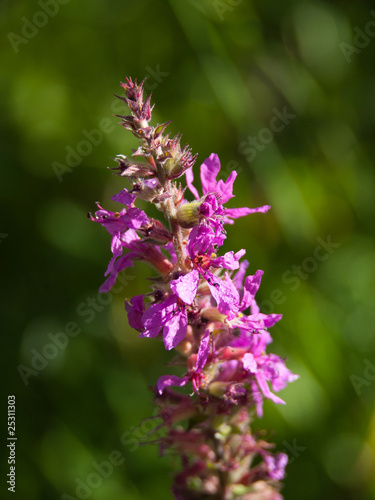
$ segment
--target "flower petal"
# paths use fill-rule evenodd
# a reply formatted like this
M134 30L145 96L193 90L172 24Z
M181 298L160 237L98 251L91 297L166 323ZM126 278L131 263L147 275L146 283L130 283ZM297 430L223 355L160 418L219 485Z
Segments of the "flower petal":
M277 404L287 404L283 400L271 392L268 386L267 382L262 374L258 371L255 375L258 384L264 396L272 401Z
M187 185L189 189L195 197L197 199L199 199L199 197L198 193L196 189L192 184L194 180L193 168L191 167L185 171Z
M225 184L223 180L219 180L217 184L216 190L220 195L220 202L221 204L225 204L228 200L234 197L233 192L233 185L235 180L237 176L237 172L236 171L232 171L228 178L225 182Z
M257 373L257 363L253 354L251 353L246 353L243 357L243 365L246 371L248 371L253 374Z
M171 281L170 285L172 290L178 295L181 300L190 305L194 301L196 294L199 282L199 273L195 268L192 271L182 276L175 280Z
M116 194L111 197L111 200L118 202L127 206L128 207L130 207L133 203L136 198L134 194L129 192L125 187L120 193Z
M268 453L265 458L265 462L267 466L269 474L271 479L278 481L283 480L285 473L285 468L288 462L288 456L284 453L278 453L274 456Z
M163 331L163 339L166 350L170 350L175 347L185 338L187 331L187 323L188 323L186 310L184 309L175 314L165 325Z
M261 282L262 277L264 273L262 270L258 270L254 275L250 275L246 277L244 284L243 296L241 301L240 310L242 311L246 309L251 305L258 290Z
M125 300L125 308L127 312L129 325L133 328L140 332L143 331L144 327L142 320L142 317L144 313L144 295L134 296L130 301Z
M134 229L138 229L143 225L149 222L149 220L145 212L139 209L140 208L133 207L128 210L126 214L122 215L121 218L122 222L129 228Z
M157 384L157 389L160 395L162 394L165 388L165 387L174 386L182 387L183 386L188 382L188 378L186 377L181 378L177 376L171 375L164 375L159 378Z
M225 280L221 279L209 272L205 272L204 276L207 281L209 287L212 295L217 303L217 307L219 311L223 314L227 314L232 311L233 312L238 311L239 296L238 292L233 283L227 274L225 276Z
M233 283L235 284L236 288L240 290L243 286L243 282L245 277L246 271L249 265L249 263L247 260L243 260L239 265L239 269L232 279Z
M206 363L210 350L210 346L209 341L210 339L209 330L206 330L206 331L203 337L202 337L197 356L196 365L196 369L197 371L201 371L204 367Z
M219 156L213 153L202 163L200 170L200 174L202 186L203 193L206 194L213 193L217 191L217 185L216 178L221 168L220 163Z
M150 305L143 315L142 320L145 330L145 331L141 333L140 337L147 337L152 338L157 336L163 326L171 319L176 308L176 297L173 295L169 297L169 298L162 302L158 302Z
M198 255L206 254L211 255L214 251L214 245L218 244L219 240L216 235L213 229L208 226L202 224L200 225L194 226L189 235L187 250L192 261Z
M102 208L98 202L97 205L99 209L97 210L93 217L90 213L90 219L94 222L99 223L112 235L118 232L126 231L129 227L121 220L121 216L126 215L126 208L122 209L120 212L115 214L114 212L108 211Z
M258 320L260 320L263 322L264 328L268 328L272 327L275 323L281 320L282 316L281 314L271 314L267 315L262 313L259 313L258 316Z
M225 253L224 256L221 256L211 261L211 265L214 267L224 268L232 270L238 269L239 267L239 260L246 252L247 251L243 249L235 253L232 251Z
M265 213L271 208L269 205L265 205L260 207L254 208L243 207L239 208L225 208L224 211L226 217L229 217L235 219L254 213Z
M123 255L114 262L114 264L110 262L112 269L109 276L105 282L101 285L99 289L99 293L107 293L114 285L116 281L117 275L123 270L128 267L133 267L133 259L137 257L137 252L130 252Z

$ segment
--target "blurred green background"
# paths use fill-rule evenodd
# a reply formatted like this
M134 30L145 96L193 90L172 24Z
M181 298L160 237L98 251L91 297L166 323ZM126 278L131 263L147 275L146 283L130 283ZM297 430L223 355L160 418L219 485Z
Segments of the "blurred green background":
M171 369L163 365L171 358L159 342L140 339L128 327L122 301L147 290L149 270L136 264L109 297L96 295L110 256L110 235L86 218L87 211L95 209L95 200L112 210L111 195L120 191L124 183L106 169L115 153L129 154L136 143L112 115L124 110L113 96L126 76L144 79L156 105L152 123L173 120L169 128L199 153L198 165L213 151L220 155L225 179L234 168L239 172L233 206L272 205L272 212L240 219L229 231L225 251L246 248L252 274L259 268L265 272L258 299L264 312L283 313L283 320L273 328L273 352L288 358L288 366L302 377L280 394L288 403L283 408L265 404L265 416L255 427L267 429L269 439L291 456L283 493L287 500L375 498L374 458L375 446L375 311L374 173L375 77L375 13L370 2L271 0L152 0L2 1L1 6L1 200L0 253L2 268L2 416L5 429L7 393L17 395L16 498L43 499L168 500L172 460L158 457L156 446L140 446L152 424L142 421L154 413L149 386ZM6 453L2 453L3 479L8 469Z

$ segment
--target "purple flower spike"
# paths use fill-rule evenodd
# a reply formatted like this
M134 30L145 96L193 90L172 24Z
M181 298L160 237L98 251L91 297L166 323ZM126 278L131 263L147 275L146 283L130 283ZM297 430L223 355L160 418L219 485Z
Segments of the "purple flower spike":
M129 108L130 114L121 117L121 125L138 139L139 143L130 156L120 154L115 157L116 167L111 169L119 181L129 183L110 199L122 205L118 212L107 211L99 205L94 215L88 214L91 220L102 225L111 236L111 257L100 292L108 292L115 283L119 273L138 261L146 261L154 270L149 291L124 300L129 326L139 333L139 337L162 340L166 350L176 350L171 364L182 371L176 375L163 375L156 383L155 396L162 433L157 439L161 451L175 452L181 459L182 469L176 474L172 490L175 500L206 498L230 498L282 500L279 481L284 479L287 456L283 453L270 453L271 445L251 429L254 416L262 417L264 398L281 405L286 403L276 394L298 378L285 366L285 360L267 350L272 341L269 329L281 319L281 314L263 314L255 299L263 276L262 269L246 277L248 262L242 259L246 249L221 251L224 242L230 243L230 232L224 231L224 224L233 224L236 219L255 213L266 213L271 206L228 208L224 206L232 199L237 172L233 170L226 179L218 179L221 167L219 157L213 153L200 166L201 192L194 185L193 165L196 159L188 145L181 147L179 134L172 138L164 132L169 122L151 125L153 107L150 95L144 99L144 83L127 77L122 85L126 97L119 97ZM174 182L184 174L194 201L185 199L186 187ZM154 204L153 217L136 206L137 202ZM155 218L158 212L163 219Z

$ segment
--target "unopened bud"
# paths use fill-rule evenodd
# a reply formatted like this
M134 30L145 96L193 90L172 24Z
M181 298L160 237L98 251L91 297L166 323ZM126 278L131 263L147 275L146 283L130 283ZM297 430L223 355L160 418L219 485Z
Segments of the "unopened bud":
M175 349L181 354L185 357L189 357L191 354L193 345L192 344L189 340L185 339L183 339L176 347Z
M180 141L181 136L178 135L171 139L167 136L160 138L160 146L163 152L163 154L158 158L159 162L162 162L166 177L170 180L178 178L188 169L194 165L197 155L191 156L191 150L187 145L181 148Z
M220 398L224 396L227 390L227 388L229 384L226 382L217 381L210 384L209 385L209 390L210 394L216 397Z
M223 441L229 436L232 431L232 427L226 423L224 423L218 427L215 433L215 438L221 441Z
M180 158L170 158L165 161L164 166L164 170L166 171L167 177L171 180L175 179L181 176L186 170L189 166L187 163Z
M195 225L199 223L201 201L195 201L197 202L186 203L178 207L177 212L177 220L180 225L185 228L191 228Z
M201 313L201 319L204 321L209 322L207 321L212 321L216 322L216 321L224 323L226 316L220 313L217 308L213 307L212 307L204 309Z
M169 242L172 241L173 237L171 233L165 228L161 222L155 219L150 219L149 223L142 226L138 231L140 233L145 237L145 239L155 244L161 245L165 245Z
M144 200L150 202L154 202L154 201L157 196L159 192L159 187L161 187L157 184L154 188L149 186L141 180L137 181L139 182L134 183L130 191L131 193L136 195L136 197Z
M251 494L252 491L254 491L254 489L251 485L251 487L245 486L241 484L233 484L232 486L231 484L230 491L236 496L241 498L247 493ZM277 498L278 494L277 496L276 492L274 498ZM258 483L261 483L261 481L258 481Z
M149 178L155 176L155 172L151 169L149 165L132 161L128 159L125 155L119 155L114 158L118 163L118 167L109 168L113 171L118 175L125 177L134 178Z

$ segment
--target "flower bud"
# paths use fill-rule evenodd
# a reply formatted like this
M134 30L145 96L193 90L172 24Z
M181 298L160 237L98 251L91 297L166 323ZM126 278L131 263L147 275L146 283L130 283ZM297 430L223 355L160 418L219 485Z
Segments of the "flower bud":
M216 430L215 434L215 438L221 441L223 441L230 435L232 431L232 427L226 423L224 421Z
M216 307L211 307L204 309L201 313L201 320L210 322L211 321L216 322L216 321L224 323L225 319L226 319L226 315L221 314Z
M128 158L124 155L118 155L114 158L118 163L118 167L108 168L113 171L120 176L132 178L148 178L152 176L155 176L155 172L151 169L149 165L128 160Z
M153 179L151 180L156 181L155 184L150 186L149 183L146 183L141 180L139 180L133 184L130 193L135 195L138 198L149 202L153 202L158 195L160 190L160 186L157 181L157 179Z
M165 228L161 222L155 219L150 219L150 222L148 224L144 224L141 228L138 229L138 232L142 234L144 238L152 243L159 245L165 245L173 239L173 235Z
M199 223L200 211L200 207L202 202L196 201L197 202L186 203L178 207L177 212L177 220L181 227L187 228L191 228Z
M160 146L162 151L162 155L158 157L159 162L161 162L164 170L168 179L171 180L175 179L181 176L186 170L194 165L197 155L191 155L191 149L187 146L181 147L180 142L181 136L178 135L171 139L167 136L160 138Z
M222 398L225 394L230 383L226 382L217 381L210 384L209 385L209 390L210 394L218 398Z

